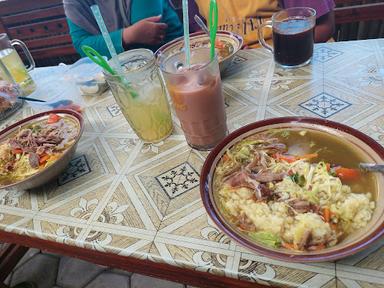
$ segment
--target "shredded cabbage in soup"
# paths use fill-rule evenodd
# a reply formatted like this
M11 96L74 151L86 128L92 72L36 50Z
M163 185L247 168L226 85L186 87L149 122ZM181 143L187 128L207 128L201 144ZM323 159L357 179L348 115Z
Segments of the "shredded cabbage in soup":
M302 251L315 251L334 246L352 231L365 227L372 217L375 204L371 193L353 193L350 186L365 176L357 169L342 167L337 163L328 163L322 160L321 152L314 152L312 148L315 144L309 142L306 154L295 154L289 153L291 147L287 141L283 141L287 136L284 131L272 131L256 134L244 139L226 151L216 169L214 177L214 188L216 192L225 216L242 231L258 242L271 247ZM300 137L305 135L308 131L292 132L290 137Z

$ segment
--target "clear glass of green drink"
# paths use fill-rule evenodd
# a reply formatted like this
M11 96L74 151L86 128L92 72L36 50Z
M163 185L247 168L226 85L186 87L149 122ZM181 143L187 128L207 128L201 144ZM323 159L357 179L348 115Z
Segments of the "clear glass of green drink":
M127 121L138 137L145 142L150 143L154 143L162 141L172 133L173 127L171 114L165 88L160 75L160 72L156 64L154 55L152 51L147 49L136 49L127 51L118 55L118 59L123 69L123 75L112 75L106 72L104 74L114 97Z

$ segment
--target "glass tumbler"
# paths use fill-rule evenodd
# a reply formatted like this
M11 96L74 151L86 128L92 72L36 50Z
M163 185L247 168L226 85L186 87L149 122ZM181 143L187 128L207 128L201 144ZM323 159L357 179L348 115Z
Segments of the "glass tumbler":
M173 129L172 119L164 85L161 78L160 72L157 66L153 52L147 49L136 49L127 51L118 55L118 59L123 69L123 74L112 75L108 73L104 72L105 78L111 89L113 95L127 121L138 137L145 142L152 143L160 142L171 134ZM113 66L112 62L109 63Z
M174 108L179 119L188 144L192 147L199 150L209 150L215 147L227 134L226 116L224 99L218 62L216 57L211 61L208 48L199 48L191 50L190 68L186 67L185 59L185 55L183 51L164 58L160 55L159 62Z

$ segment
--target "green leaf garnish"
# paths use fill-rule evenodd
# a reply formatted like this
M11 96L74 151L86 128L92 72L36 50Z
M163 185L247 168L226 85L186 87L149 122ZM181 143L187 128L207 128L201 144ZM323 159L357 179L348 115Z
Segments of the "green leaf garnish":
M281 245L281 240L279 236L275 234L268 232L261 231L259 232L250 232L248 235L253 239L267 246L275 248L279 248Z

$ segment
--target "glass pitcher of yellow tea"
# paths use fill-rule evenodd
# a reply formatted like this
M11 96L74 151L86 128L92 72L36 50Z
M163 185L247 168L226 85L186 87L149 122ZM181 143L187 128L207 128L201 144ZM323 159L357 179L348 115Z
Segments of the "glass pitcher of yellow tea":
M21 41L16 39L10 41L6 33L0 33L0 60L3 65L0 65L0 79L11 80L20 86L21 91L24 96L31 94L37 88L33 80L29 74L29 72L35 68L35 63L28 49L25 44ZM17 52L14 46L20 46L27 59L29 63L29 67L26 67ZM8 75L1 67L5 66L9 73ZM10 74L13 79L7 79Z

